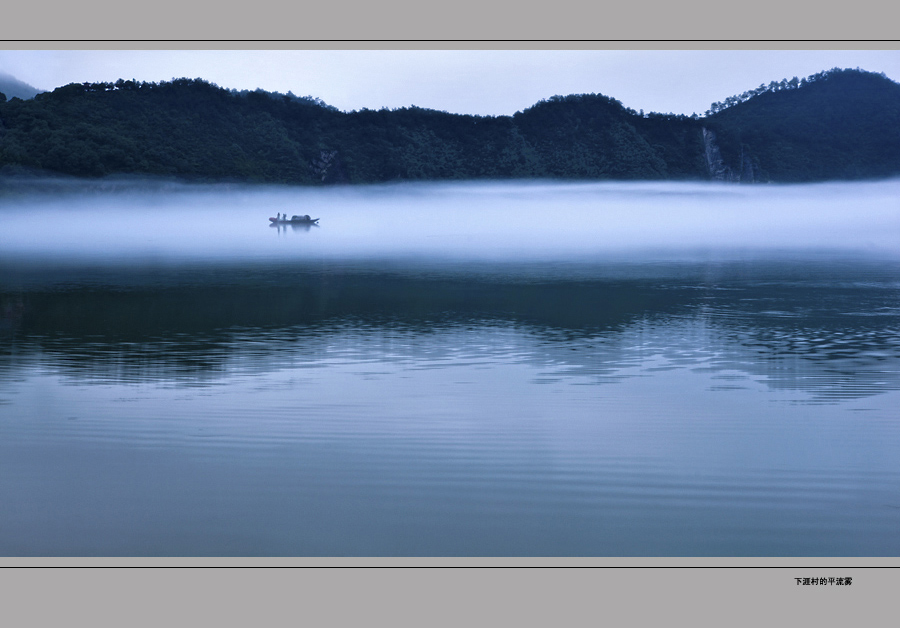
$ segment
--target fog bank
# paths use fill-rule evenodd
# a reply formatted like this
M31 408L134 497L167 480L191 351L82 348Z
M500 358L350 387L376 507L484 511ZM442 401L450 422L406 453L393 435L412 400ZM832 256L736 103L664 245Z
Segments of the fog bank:
M8 260L117 263L190 260L407 259L510 261L573 261L646 255L681 256L827 251L863 252L894 257L900 237L900 180L784 186L742 186L702 183L619 183L513 182L408 184L318 188L230 185L191 185L160 181L32 181L5 181L0 189L0 256ZM267 220L278 213L309 215L320 220L319 226L275 228Z

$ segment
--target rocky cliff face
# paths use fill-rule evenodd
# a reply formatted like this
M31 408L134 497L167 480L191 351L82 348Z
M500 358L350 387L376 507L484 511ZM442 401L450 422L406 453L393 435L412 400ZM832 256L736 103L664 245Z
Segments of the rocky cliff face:
M729 167L725 164L718 146L716 143L716 136L714 132L704 127L701 130L702 134L707 172L711 179L719 181L734 181L733 173Z
M347 182L347 177L342 164L339 153L335 150L330 151L322 150L318 157L311 160L309 167L314 177L320 180L324 183L343 183Z
M741 156L740 173L740 181L745 182L752 183L757 181L756 173L748 154L745 159L745 152L742 148Z
M716 134L704 126L701 131L703 140L705 158L708 176L713 180L733 182L751 183L757 181L757 177L749 153L746 154L742 146L739 162L736 168L727 165L722 157L721 152L716 142Z

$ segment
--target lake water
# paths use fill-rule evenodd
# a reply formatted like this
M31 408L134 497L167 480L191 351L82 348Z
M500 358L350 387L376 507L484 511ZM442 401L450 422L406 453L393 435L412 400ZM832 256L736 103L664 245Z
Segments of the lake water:
M899 556L900 536L900 181L776 187L682 183L485 183L320 188L196 186L160 181L0 181L0 556ZM277 211L319 217L321 226L277 228L267 224Z

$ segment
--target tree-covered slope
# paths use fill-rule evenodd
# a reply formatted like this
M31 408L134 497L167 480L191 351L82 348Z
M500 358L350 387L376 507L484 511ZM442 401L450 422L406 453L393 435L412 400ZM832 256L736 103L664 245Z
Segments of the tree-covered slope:
M0 167L7 171L21 168L92 177L114 174L164 175L209 180L234 180L307 184L426 180L546 177L584 179L708 179L730 171L730 178L759 181L803 181L900 175L900 86L881 75L857 71L830 71L802 81L773 83L715 105L704 118L637 113L610 97L595 94L552 97L512 116L467 116L413 107L393 110L342 112L315 99L262 92L232 92L196 78L157 83L124 82L73 84L24 100L12 98L0 103Z
M0 107L0 162L80 176L99 176L111 174L157 174L216 179L227 178L267 181L311 181L299 147L314 142L321 117L341 115L325 108L276 100L263 95L238 96L205 82L182 79L157 85L120 81L116 84L67 85L50 93L39 94L31 101L9 101Z
M755 179L791 182L890 176L900 174L900 86L881 75L853 70L830 70L803 80L795 79L765 86L745 101L721 109L704 119L704 124L715 132L723 160L738 172L742 159L752 165Z

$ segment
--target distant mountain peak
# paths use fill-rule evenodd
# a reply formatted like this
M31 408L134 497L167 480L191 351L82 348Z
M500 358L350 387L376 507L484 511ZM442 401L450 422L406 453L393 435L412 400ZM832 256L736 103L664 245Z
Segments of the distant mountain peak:
M0 93L2 93L9 99L16 97L24 100L32 98L43 91L36 88L20 80L8 73L0 70Z

